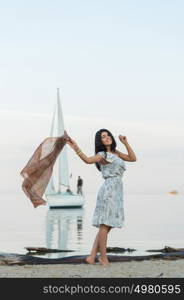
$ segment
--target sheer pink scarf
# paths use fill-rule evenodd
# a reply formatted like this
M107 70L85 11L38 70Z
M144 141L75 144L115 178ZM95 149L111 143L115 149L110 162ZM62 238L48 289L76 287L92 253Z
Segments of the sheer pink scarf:
M22 184L22 188L24 192L31 201L35 208L40 205L45 205L46 201L42 197L45 191L48 184L53 171L53 167L56 160L59 154L65 145L68 138L66 131L63 136L59 137L49 137L44 140L38 147L33 154L26 165L20 173L24 180Z

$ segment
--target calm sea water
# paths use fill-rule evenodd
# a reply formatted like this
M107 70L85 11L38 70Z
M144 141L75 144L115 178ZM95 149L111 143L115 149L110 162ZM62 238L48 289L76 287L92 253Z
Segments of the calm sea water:
M46 206L39 207L34 209L28 198L22 193L16 194L5 194L1 195L0 226L0 252L22 253L23 254L27 253L26 247L43 247L67 250L73 250L76 252L69 252L48 254L44 256L49 258L88 254L98 229L91 225L92 217L95 206L96 196L91 194L86 195L86 206L82 209L63 209L51 210ZM162 195L128 195L124 194L125 220L125 226L120 229L112 229L108 238L108 247L117 247L132 248L138 250L129 255L136 255L145 254L145 250L150 249L159 249L165 246L180 247L184 247L184 243L183 239L184 233L184 220L183 216L184 208L184 195L172 195L168 194Z

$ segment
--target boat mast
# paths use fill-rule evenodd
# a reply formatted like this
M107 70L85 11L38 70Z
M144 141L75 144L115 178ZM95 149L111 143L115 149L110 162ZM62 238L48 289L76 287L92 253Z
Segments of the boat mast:
M54 194L56 193L56 189L55 188L53 175L52 175L49 182L45 192L46 196L48 193L48 195L50 194ZM52 122L51 126L50 135L48 136L53 137L54 135L54 129L55 119L57 106L56 104L54 111Z
M59 156L59 164L58 171L59 185L58 192L61 193L61 185L62 185L69 188L69 181L68 170L67 151L66 147L64 147L64 148ZM61 105L59 92L59 88L57 88L57 105L58 111L57 109L58 115L58 136L62 136L64 133L65 128L64 127L64 122L62 110Z
M63 118L61 109L60 105L60 101L59 88L57 88L57 105L58 121L58 136L62 135L63 134L65 133L60 131L62 130L62 126L64 129L64 124L62 124L62 122ZM61 175L60 177L61 171L61 167L60 160L59 158L58 174L59 181L58 192L61 193L61 183L62 185L61 179Z

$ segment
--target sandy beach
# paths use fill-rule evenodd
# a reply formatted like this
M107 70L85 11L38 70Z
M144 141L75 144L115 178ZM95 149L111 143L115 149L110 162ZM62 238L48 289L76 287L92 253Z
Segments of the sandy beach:
M124 262L116 262L110 263L110 267L104 267L99 264L92 265L84 264L66 264L44 265L26 265L20 266L16 265L12 266L0 265L0 277L3 278L70 278L74 277L89 278L145 278L153 277L155 278L184 278L184 259L177 259L168 261L162 260L138 261Z

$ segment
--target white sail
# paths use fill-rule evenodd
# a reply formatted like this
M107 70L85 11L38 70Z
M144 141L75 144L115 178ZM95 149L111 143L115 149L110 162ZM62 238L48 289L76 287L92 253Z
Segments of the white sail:
M67 152L67 148L65 145L59 156L59 171L58 169L59 175L59 191L61 187L61 185L62 185L69 188L69 176L68 167ZM57 99L58 117L58 136L60 136L64 134L64 129L65 131L64 125L64 121L63 116L62 109L60 101L59 89L57 89Z
M67 157L67 149L65 145L64 147L59 155L56 165L58 167L58 171L56 175L57 177L58 191L56 191L54 181L54 172L50 179L49 183L46 190L46 194L50 194L50 195L58 193L56 192L61 192L61 186L63 186L70 189L69 182L68 162ZM51 127L50 136L62 136L64 133L65 128L64 127L64 123L62 109L60 101L59 89L57 89L57 101L52 121Z
M45 193L49 195L57 193L56 192L55 186L54 183L54 179L52 175L50 179L50 180L47 186L46 191ZM52 121L50 133L50 137L53 137L54 135L54 129L55 119L57 106L56 104L55 108Z

